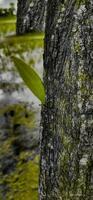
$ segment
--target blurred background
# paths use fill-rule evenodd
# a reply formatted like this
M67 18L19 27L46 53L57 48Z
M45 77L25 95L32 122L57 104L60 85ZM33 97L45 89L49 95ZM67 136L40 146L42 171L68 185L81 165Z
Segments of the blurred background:
M0 7L2 8L6 7L4 8L8 7L8 9L10 5L8 4L13 3L14 3L15 8L16 7L17 1L15 0L0 0Z
M23 36L16 36L16 6L17 2L12 0L0 0L0 200L37 200L38 198L39 157L39 148L40 126L40 118L41 106L39 101L31 92L26 86L23 82L15 68L14 64L11 59L11 55L15 55L20 57L33 66L42 78L43 65L43 61L42 57L43 53L43 35L39 33L30 33Z

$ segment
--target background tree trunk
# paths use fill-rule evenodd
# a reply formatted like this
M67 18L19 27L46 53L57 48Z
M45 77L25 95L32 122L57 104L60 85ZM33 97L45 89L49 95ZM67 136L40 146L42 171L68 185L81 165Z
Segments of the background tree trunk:
M23 34L27 32L29 24L27 17L26 19L27 12L29 8L30 5L29 0L18 0L17 9L17 23L16 30L17 34Z
M43 128L41 145L40 178L40 200L93 200L93 18L92 14L93 10L93 4L91 0L84 1L68 0L64 3L60 0L52 0L48 1L46 25L45 41L44 64L44 82L46 90L46 103L42 110L42 124Z
M44 31L44 23L45 13L46 1L44 0L18 0L17 13L17 28L16 30L17 34L23 34L27 32L30 32L31 30L36 31Z

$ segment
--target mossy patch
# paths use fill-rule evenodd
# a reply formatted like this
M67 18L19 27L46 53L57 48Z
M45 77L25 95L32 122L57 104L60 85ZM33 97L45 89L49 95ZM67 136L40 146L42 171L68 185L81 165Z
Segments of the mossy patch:
M39 157L37 156L32 160L30 160L26 162L27 156L28 158L28 152L27 154L22 152L22 153L19 158L16 168L16 170L12 173L11 174L6 176L3 180L3 181L7 183L9 190L9 191L6 196L6 199L9 200L38 200L38 188L39 166ZM31 156L30 154L29 152L29 156Z

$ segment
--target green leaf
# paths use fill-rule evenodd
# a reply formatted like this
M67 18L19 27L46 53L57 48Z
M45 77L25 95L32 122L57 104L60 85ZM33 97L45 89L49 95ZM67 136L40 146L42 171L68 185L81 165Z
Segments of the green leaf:
M12 56L12 58L17 69L20 75L21 76L25 83L28 87L39 100L44 104L45 100L45 92L44 88L43 83L39 76L32 67L27 64L22 60L14 56Z

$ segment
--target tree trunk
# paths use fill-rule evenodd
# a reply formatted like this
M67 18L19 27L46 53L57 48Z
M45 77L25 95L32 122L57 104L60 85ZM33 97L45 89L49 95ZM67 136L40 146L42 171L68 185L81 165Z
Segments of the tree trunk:
M30 30L40 31L44 31L44 24L45 18L46 4L46 0L34 0L32 5L32 2L31 5L30 9L28 13L30 21Z
M42 109L42 131L41 150L40 173L40 200L93 200L93 126L93 15L93 4L91 0L80 1L72 0L68 0L64 2L61 0L48 0L45 38L44 65L44 81L46 92L46 102Z
M27 12L29 8L29 0L18 0L17 9L17 19L16 32L18 35L21 34L23 34L27 32L29 26L29 22L27 21L30 21L26 18Z
M17 8L18 6L17 13L17 27L16 31L18 35L21 34L23 34L27 32L30 32L31 30L36 31L44 31L44 23L45 13L45 9L46 5L45 0L18 0L18 4Z

